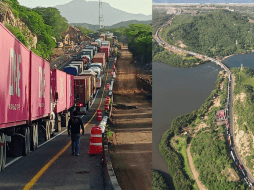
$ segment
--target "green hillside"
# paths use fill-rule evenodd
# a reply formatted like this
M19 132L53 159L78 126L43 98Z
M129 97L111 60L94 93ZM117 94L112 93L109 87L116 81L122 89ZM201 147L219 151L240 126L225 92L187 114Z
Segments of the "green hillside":
M25 23L27 28L35 35L36 35L37 39L36 49L32 48L30 49L38 55L48 60L53 53L53 50L56 46L55 40L52 37L56 38L57 40L61 39L61 33L65 31L69 26L66 19L60 15L60 12L55 8L37 8L31 9L24 6L21 6L17 0L3 0L0 3L1 6L6 8L6 9L10 8L17 20L18 18ZM13 26L6 23L6 26L23 44L27 46L29 41L30 44L31 39L28 34L27 30L22 30L17 26ZM0 9L3 11L5 9Z
M254 25L248 21L248 18L243 16L238 13L225 10L220 10L212 13L208 13L201 16L196 16L192 17L189 15L179 15L172 21L172 25L167 27L162 31L162 35L165 40L170 44L176 44L180 39L186 46L187 44L189 50L202 54L205 54L211 57L219 56L221 57L237 53L244 53L248 50L254 49Z
M127 27L131 24L144 24L148 25L152 23L152 21L151 20L145 21L129 20L131 21L125 21L115 24L111 26L104 26L104 28L112 29L113 28ZM95 31L99 30L99 25L95 25L84 23L71 23L71 25L76 26L80 26L84 28L91 29Z

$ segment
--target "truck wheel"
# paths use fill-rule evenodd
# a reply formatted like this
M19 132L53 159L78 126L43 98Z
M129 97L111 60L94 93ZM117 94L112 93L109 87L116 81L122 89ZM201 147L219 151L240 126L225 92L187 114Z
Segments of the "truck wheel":
M50 139L51 135L50 125L49 121L46 121L46 141Z
M4 143L5 144L1 146L0 149L0 171L3 171L5 167L6 159L6 143L5 136L2 132L0 135L0 143Z
M30 128L26 127L23 129L23 134L25 137L25 142L23 148L23 156L27 156L25 155L29 154L30 150Z
M31 131L31 150L33 151L37 149L38 145L38 124L34 124L33 126L32 124Z
M1 171L3 171L5 167L6 161L6 139L4 134L2 134L2 141L1 142L5 144L1 147L3 147L3 156L1 157L3 157L1 166L0 167L1 167Z

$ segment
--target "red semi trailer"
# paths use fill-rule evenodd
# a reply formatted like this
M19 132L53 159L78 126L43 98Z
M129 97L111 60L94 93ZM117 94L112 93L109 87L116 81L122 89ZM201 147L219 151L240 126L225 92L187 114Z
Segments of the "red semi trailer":
M93 97L92 81L92 77L90 76L74 76L74 82L75 96L75 100L76 110L82 112L80 113L86 114L87 111L90 107Z
M45 140L49 139L51 134L55 129L55 113L57 117L68 113L74 104L74 100L73 77L71 76L56 70L51 72L49 63L27 49L22 43L17 40L13 34L0 23L0 46L1 68L0 73L1 77L0 84L0 108L1 112L0 117L0 171L4 169L6 161L6 152L13 156L27 155L30 150L35 150L38 146L38 142L40 139ZM67 124L67 119L63 123ZM69 83L70 88L66 87Z
M110 47L108 46L101 46L100 49L100 53L105 53L105 57L108 62L108 60L110 52Z
M106 65L106 60L105 53L96 53L93 60L93 63L102 63L103 67L104 69Z

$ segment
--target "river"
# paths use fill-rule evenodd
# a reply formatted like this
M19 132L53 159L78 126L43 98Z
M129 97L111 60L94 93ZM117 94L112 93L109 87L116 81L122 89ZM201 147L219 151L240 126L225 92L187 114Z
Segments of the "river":
M172 120L178 116L197 110L204 102L207 97L208 97L215 86L215 83L218 73L222 69L213 63L208 63L192 68L187 69L174 67L158 62L153 62L153 133L153 147L152 168L160 171L170 184L171 179L166 164L161 155L158 148L161 138L165 131L170 128ZM243 55L237 55L230 57L223 62L225 64L229 67L240 67L242 63L244 67L249 67L254 69L254 53Z

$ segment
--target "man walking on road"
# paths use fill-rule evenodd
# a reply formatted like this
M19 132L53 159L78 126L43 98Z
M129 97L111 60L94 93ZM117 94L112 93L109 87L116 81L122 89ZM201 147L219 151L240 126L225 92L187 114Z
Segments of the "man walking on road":
M74 111L72 116L68 124L68 135L69 137L71 133L72 147L72 155L76 154L74 155L78 156L79 155L79 151L80 135L80 130L82 127L82 135L84 135L84 127L81 118L77 117L78 113L75 111Z

